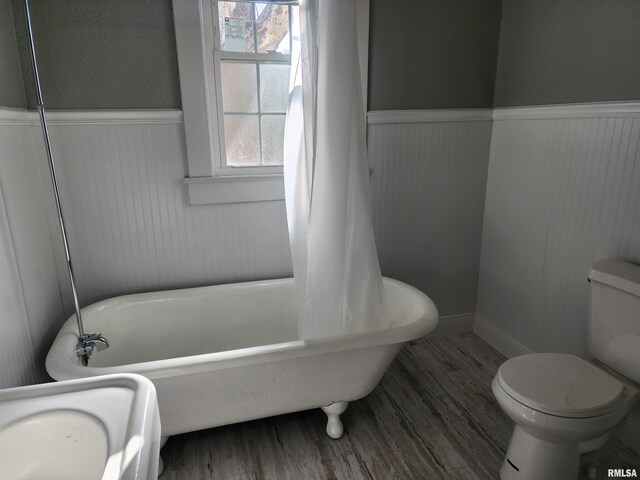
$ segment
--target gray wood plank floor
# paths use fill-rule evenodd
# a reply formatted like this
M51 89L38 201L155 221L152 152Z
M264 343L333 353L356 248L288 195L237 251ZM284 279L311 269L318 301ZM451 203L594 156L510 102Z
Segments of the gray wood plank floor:
M170 437L162 453L166 465L161 480L256 479L276 480L439 479L477 480L496 479L513 427L494 400L490 387L492 378L505 358L473 334L469 333L443 337L427 338L412 342L402 350L377 388L366 398L351 404L343 416L345 434L340 440L332 440L325 434L326 416L318 409ZM615 441L602 459L607 468L640 467L640 458Z

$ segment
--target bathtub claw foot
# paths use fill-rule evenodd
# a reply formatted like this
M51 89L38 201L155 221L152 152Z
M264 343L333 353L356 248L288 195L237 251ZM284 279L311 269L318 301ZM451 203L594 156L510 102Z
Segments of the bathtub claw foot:
M329 436L334 439L338 439L342 436L344 429L340 416L346 409L348 405L348 402L342 401L337 401L328 406L322 407L322 409L328 418L326 431Z

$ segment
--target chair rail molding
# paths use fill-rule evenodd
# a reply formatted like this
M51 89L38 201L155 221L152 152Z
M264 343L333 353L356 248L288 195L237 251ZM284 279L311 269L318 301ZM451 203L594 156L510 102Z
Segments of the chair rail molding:
M545 119L594 118L602 117L611 118L615 118L636 117L640 116L640 101L626 101L622 102L601 102L587 103L532 106L497 108L493 110L493 120L512 120Z

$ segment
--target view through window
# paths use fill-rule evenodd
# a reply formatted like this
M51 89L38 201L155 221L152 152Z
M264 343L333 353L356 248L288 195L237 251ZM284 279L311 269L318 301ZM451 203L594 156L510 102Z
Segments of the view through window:
M285 117L287 104L291 55L295 42L299 42L298 9L297 2L273 2L213 1L213 12L217 22L216 48L214 53L216 76L218 84L218 102L222 161L222 167L273 167L283 165L283 144Z

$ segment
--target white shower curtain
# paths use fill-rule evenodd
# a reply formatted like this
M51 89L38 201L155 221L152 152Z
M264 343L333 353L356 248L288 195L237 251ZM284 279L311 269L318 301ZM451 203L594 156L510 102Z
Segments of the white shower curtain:
M357 43L357 0L301 0L300 5L301 48L292 52L292 70L289 101L285 128L284 167L286 203L295 281L298 298L299 334L303 340L385 328L388 322L384 313L382 279L376 251L371 220L370 195L365 133L365 122Z

